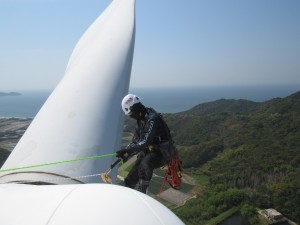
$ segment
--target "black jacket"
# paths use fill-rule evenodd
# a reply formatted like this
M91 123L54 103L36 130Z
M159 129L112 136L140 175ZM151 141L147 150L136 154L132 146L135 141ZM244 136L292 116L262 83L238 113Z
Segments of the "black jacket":
M137 153L146 149L150 146L158 146L161 142L166 141L171 139L170 131L167 125L164 121L161 115L151 108L147 108L147 112L145 116L144 120L137 121L137 124L132 142L127 148L132 150L133 152Z

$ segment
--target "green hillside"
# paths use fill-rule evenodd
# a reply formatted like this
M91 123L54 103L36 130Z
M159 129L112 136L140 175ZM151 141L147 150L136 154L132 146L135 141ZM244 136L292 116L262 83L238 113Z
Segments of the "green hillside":
M289 218L300 223L300 125L300 91L285 98L277 98L263 103L259 103L243 100L220 100L196 106L190 110L180 113L163 115L169 125L183 161L185 171L194 176L207 175L211 183L203 190L199 191L197 199L192 200L184 206L175 211L188 224L204 224L210 219L235 206L243 207L248 206L246 213L253 224L258 224L257 218L250 209L258 208L275 208Z

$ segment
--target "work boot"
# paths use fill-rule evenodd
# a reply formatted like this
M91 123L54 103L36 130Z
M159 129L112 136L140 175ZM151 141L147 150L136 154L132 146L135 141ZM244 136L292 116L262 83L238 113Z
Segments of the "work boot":
M150 181L147 181L140 179L137 185L137 190L141 192L146 194Z

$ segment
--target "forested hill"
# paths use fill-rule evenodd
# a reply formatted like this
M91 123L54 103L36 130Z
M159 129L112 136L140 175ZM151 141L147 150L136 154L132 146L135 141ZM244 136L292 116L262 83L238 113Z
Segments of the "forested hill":
M227 100L223 99L208 103L198 105L187 111L174 114L163 115L169 125L186 170L190 172L208 175L212 189L217 186L222 188L218 190L224 194L228 189L232 188L243 192L244 197L234 204L240 204L248 200L254 207L275 208L299 223L300 219L300 128L300 91L285 98L278 98L259 103L245 100ZM200 207L206 201L202 198L200 202L187 206L191 208L196 207L205 212L207 217L207 206ZM209 213L218 214L223 210L216 205L210 207L217 207ZM218 204L224 205L228 204L219 199ZM187 212L187 219L192 216ZM183 210L178 212L182 214Z
M297 148L300 144L300 91L294 94L285 98L277 98L265 102L259 103L243 100L226 100L224 99L198 105L187 111L175 114L166 114L164 117L168 123L172 132L175 141L178 146L190 147L191 151L198 146L203 150L196 149L195 154L197 155L206 150L210 153L205 157L198 157L192 156L193 160L186 160L186 166L191 167L198 167L214 157L217 153L229 148L233 148L249 146L260 149L271 148L273 152L280 151L275 149L290 150ZM282 152L278 157L286 153ZM300 157L300 153L296 157ZM183 153L187 151L186 148Z
M286 112L283 110L288 110L290 106L292 110L299 110L300 91L285 98L277 98L264 102L255 102L241 99L237 100L229 99L222 99L211 102L200 104L190 109L190 110L179 113L177 113L182 115L185 114L204 115L213 114L232 113L243 114L271 112Z
M259 103L247 100L239 99L241 100L234 100L232 99L228 100L224 99L220 99L212 102L205 103L198 105L187 111L185 111L180 113L178 113L182 115L187 114L202 115L226 113L249 113L257 108L262 103Z

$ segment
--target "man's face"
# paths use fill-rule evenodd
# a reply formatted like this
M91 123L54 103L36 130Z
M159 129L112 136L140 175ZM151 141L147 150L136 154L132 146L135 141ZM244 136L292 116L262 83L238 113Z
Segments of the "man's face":
M130 107L130 113L127 114L131 117L129 118L132 118L138 121L142 119L143 119L142 116L142 105L139 103L138 103L134 104L134 105Z

